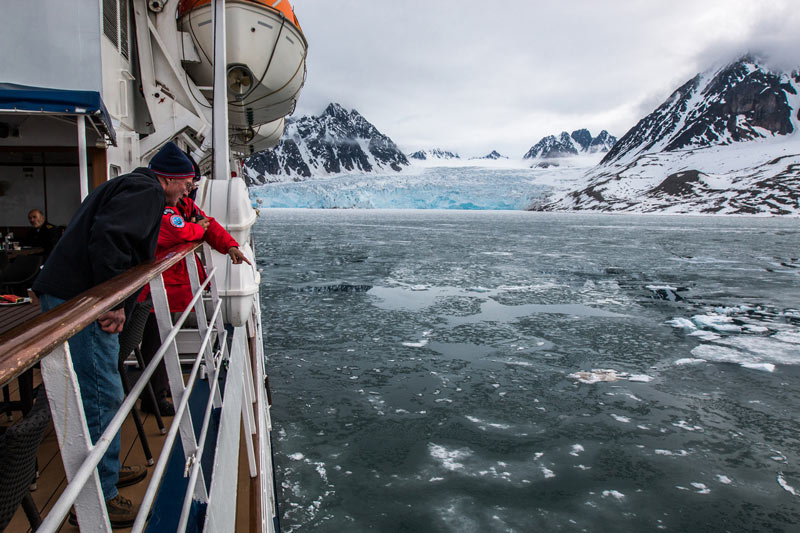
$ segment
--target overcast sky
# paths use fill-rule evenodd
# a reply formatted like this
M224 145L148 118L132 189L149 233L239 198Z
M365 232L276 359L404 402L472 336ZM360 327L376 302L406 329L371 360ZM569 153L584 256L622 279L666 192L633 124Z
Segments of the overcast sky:
M596 136L602 128L619 137L696 73L736 57L749 50L766 52L782 68L800 67L800 0L566 0L547 2L536 0L479 1L475 0L293 0L294 9L309 42L308 75L295 115L319 114L329 102L337 102L349 109L354 108L407 152L436 147L458 151L464 157L484 155L493 149L517 159L543 136L586 127Z

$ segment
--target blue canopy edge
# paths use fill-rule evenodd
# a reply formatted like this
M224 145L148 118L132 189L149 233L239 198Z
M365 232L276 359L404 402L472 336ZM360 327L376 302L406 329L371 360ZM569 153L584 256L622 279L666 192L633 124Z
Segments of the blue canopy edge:
M99 92L57 89L28 86L10 83L0 83L0 114L4 111L25 111L72 115L85 115L93 121L100 131L104 131L116 146L116 136L110 116L103 102Z

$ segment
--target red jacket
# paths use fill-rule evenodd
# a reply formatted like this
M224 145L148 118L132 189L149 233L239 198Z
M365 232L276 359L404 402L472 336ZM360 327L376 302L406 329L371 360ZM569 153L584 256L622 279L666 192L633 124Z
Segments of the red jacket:
M160 258L164 256L166 251L175 246L190 241L203 240L220 253L226 254L230 248L239 246L235 239L220 225L213 218L206 216L190 198L184 198L179 201L177 206L167 206L162 216L155 257ZM185 261L181 261L163 273L164 280L171 312L183 312L193 297ZM204 217L211 223L205 233L199 224L191 222L194 217L197 221ZM199 259L195 254L201 282L205 280L205 272ZM139 296L139 301L144 300L150 293L148 284Z

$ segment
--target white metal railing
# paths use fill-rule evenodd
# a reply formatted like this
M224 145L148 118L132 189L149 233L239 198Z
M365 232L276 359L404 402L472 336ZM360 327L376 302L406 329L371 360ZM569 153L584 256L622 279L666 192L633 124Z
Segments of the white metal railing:
M191 302L173 325L162 275L150 280L150 288L162 343L98 441L91 444L76 376L71 362L68 342L64 342L41 360L42 375L47 391L65 470L69 483L37 531L55 532L73 505L82 530L111 532L111 528L96 468L157 366L164 360L176 411L132 529L136 533L144 530L168 462L171 450L179 434L186 462L184 476L189 478L179 521L179 531L185 531L192 500L208 503L204 531L231 531L235 529L236 505L231 503L231 494L235 495L238 472L240 424L244 426L250 477L257 477L256 452L251 435L258 433L258 458L261 468L259 485L262 489L261 531L273 531L272 517L275 509L268 438L265 432L269 426L268 406L264 400L264 369L259 306L256 300L248 325L234 328L230 351L221 314L221 302L216 284L216 268L210 270L201 284L194 252L185 257L193 295ZM181 368L177 335L193 309L195 312L201 341L186 383ZM207 367L210 391L200 428L200 439L195 438L194 423L188 404L202 365ZM221 411L211 484L207 493L201 464L213 409L220 407ZM229 363L223 399L218 382L223 362ZM202 293L208 286L213 310L208 320ZM246 329L256 338L256 351L249 358ZM204 255L208 264L212 251L208 245L204 245ZM216 351L211 347L216 339Z

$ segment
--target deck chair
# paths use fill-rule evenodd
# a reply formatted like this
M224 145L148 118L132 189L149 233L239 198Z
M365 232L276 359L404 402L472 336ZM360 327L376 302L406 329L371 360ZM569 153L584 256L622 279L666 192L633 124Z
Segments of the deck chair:
M33 408L17 423L8 428L0 438L0 532L6 528L21 503L32 529L35 531L41 523L40 515L30 494L30 487L35 477L37 457L39 446L51 420L49 405L43 386L37 392Z
M38 255L21 255L9 263L2 273L2 282L3 292L12 292L21 296L25 296L33 281L39 273L43 262L43 257Z
M123 331L119 335L119 341L120 347L118 365L124 391L127 396L130 390L125 362L131 354L135 354L138 364L141 369L145 367L139 348L147 319L152 309L152 302L137 302L131 315L125 323ZM131 412L148 466L154 463L138 409L134 406ZM148 381L143 394L147 394L155 405L155 396L151 386ZM157 424L161 432L166 432L161 416L157 413L155 415Z

